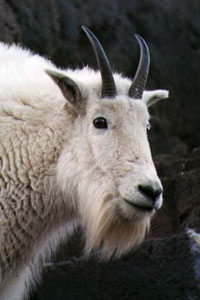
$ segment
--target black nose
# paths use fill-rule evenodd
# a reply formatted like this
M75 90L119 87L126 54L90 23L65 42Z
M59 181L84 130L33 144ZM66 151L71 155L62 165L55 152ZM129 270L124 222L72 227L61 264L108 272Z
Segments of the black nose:
M143 185L139 185L138 187L140 191L141 192L146 196L151 199L153 203L155 202L162 193L163 191L162 187L159 185L160 186L155 185L155 186L149 184L145 184Z

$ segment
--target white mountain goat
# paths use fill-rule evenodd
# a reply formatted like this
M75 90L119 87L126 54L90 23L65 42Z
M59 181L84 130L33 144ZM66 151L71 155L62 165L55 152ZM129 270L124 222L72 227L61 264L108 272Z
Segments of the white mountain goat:
M63 237L70 236L77 224L81 225L85 234L85 252L89 254L93 250L97 250L102 258L118 257L140 243L143 239L153 213L162 206L162 187L153 163L147 138L147 131L149 124L148 106L157 101L168 96L168 92L164 90L144 91L149 67L149 52L146 43L140 36L136 36L140 46L140 62L133 82L117 74L112 74L108 60L99 42L89 29L83 27L94 49L100 72L96 72L86 67L80 70L60 70L47 60L15 45L10 46L0 43L0 194L0 300L20 300L26 297L28 286L38 276L41 262L56 246Z

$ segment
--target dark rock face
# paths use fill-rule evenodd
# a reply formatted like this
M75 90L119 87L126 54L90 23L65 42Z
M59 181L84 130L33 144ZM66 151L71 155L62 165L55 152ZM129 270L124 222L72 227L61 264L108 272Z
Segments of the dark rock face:
M200 75L199 65L200 61L200 8L198 0L189 1L185 0L181 2L170 0L157 1L153 0L144 1L136 0L125 1L119 0L99 1L87 0L83 1L79 0L70 1L64 0L25 0L2 0L0 5L1 27L0 25L1 40L8 42L18 42L31 49L50 58L57 64L64 67L75 67L87 64L96 67L95 59L88 41L79 26L83 24L89 26L97 35L103 44L115 70L133 78L138 61L138 46L134 38L134 33L138 33L145 38L149 46L151 54L151 67L147 89L162 88L170 89L170 100L162 103L152 109L152 115L159 119L152 120L153 128L151 136L153 153L163 153L170 152L184 154L200 144L200 107L199 103L200 91L199 79Z
M180 232L186 228L192 228L199 232L200 232L200 188L199 190L200 182L200 148L196 148L190 155L183 159L181 159L173 155L160 155L155 158L155 163L163 184L164 186L164 207L157 215L153 221L152 224L151 236L156 237L161 237Z
M199 278L195 272L194 265L200 260L200 245L198 242L199 236L191 236L185 233L180 235L165 239L150 241L146 241L138 251L121 259L122 260L106 263L100 263L93 259L86 261L82 259L61 262L47 265L44 270L43 284L38 289L37 294L33 296L32 300L53 300L57 299L62 300L108 300L130 300L134 299L141 300L151 300L149 299L164 300L174 299L178 300L199 299L200 295L200 291Z

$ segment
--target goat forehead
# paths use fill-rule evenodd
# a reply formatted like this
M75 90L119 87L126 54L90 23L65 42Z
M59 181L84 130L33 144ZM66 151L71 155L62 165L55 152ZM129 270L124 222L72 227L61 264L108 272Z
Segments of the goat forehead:
M131 99L127 97L121 98L123 97L118 97L115 99L102 99L91 106L90 112L91 118L95 115L104 115L108 117L111 117L115 119L119 119L126 120L130 119L135 120L133 119L140 120L145 120L149 118L149 114L146 105L140 100L129 100Z

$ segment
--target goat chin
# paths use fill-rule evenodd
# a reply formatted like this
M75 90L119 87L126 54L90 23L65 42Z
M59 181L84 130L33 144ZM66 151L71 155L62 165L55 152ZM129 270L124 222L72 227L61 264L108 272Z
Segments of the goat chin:
M96 254L100 259L105 260L118 258L123 255L130 251L131 249L135 248L141 244L149 227L149 219L139 223L130 224L126 224L118 222L111 222L106 229L103 222L102 224L105 229L95 232L89 233L86 239L85 253L88 255L92 253L92 250L96 250Z

